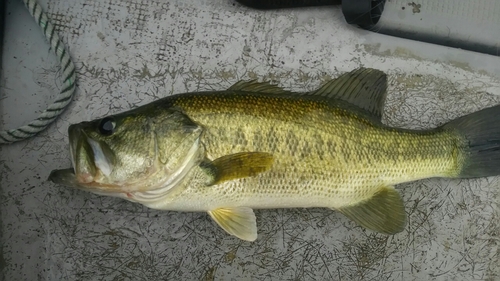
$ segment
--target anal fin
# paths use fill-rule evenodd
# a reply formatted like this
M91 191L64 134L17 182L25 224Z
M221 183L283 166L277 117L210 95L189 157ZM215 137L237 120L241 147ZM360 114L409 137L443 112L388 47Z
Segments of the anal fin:
M220 208L207 212L215 222L228 233L237 237L243 240L249 241L251 242L257 240L257 233L256 218L254 213L252 209L247 207L237 207L233 208Z
M349 206L336 209L355 222L366 228L385 234L395 234L402 231L405 227L406 223L406 215L403 202L399 194L392 186L379 188L371 198Z

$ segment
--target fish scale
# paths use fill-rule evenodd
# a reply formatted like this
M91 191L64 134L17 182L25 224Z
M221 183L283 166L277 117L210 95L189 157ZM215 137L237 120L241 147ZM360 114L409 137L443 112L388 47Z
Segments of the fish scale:
M458 170L453 165L451 149L457 136L444 131L415 132L392 129L377 125L336 108L325 106L322 101L281 98L256 93L236 92L216 92L196 97L180 96L172 103L180 108L197 123L202 124L205 129L202 141L210 159L245 151L259 151L270 152L274 157L274 168L251 179L243 179L218 185L219 193L210 195L212 201L202 208L209 209L246 204L253 208L288 207L325 207L338 208L356 203L372 195L378 187L434 176L452 176ZM176 197L164 202L166 206L178 205L180 209L186 209L194 199L207 197L205 185L189 184L190 188ZM266 110L278 106L288 109L285 116ZM242 136L255 136L242 142ZM299 179L305 175L309 176L305 182ZM195 195L187 196L191 192Z
M240 81L225 91L180 94L165 98L124 113L70 126L69 135L73 168L53 171L49 178L54 182L104 195L120 197L155 209L175 211L205 211L228 233L250 242L258 238L254 209L325 207L339 211L362 226L386 234L394 234L403 230L407 221L403 201L393 185L430 177L467 178L499 175L500 165L500 106L489 108L454 120L438 128L421 131L393 128L383 125L381 120L387 85L386 75L381 71L362 68L343 75L312 92L294 93L266 83Z

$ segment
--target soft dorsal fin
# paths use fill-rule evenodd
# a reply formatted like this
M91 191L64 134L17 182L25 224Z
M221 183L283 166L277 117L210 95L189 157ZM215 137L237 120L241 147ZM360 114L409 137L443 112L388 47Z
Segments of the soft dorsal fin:
M288 91L281 88L279 86L273 85L268 82L257 82L257 80L251 80L249 81L240 81L231 86L228 90L239 91L252 92L256 92L274 94L293 94L293 92Z
M387 86L387 77L385 73L379 70L367 68L361 68L342 75L336 79L330 81L317 90L315 91L304 94L304 95L315 96L319 96L327 98L340 99L358 107L366 111L379 120L381 120L384 105L386 96Z

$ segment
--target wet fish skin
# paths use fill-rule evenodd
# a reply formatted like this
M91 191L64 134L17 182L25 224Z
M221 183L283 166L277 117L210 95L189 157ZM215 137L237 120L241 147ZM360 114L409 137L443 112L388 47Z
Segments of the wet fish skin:
M258 237L253 208L286 208L325 207L337 210L367 228L392 235L403 230L406 222L403 202L393 186L400 183L431 177L465 177L488 176L500 173L499 169L489 168L492 163L500 162L499 153L486 157L477 151L483 147L493 151L500 147L499 141L484 143L481 139L488 136L500 136L500 128L483 125L500 119L500 108L496 107L467 116L435 129L415 131L387 127L380 122L386 91L386 77L383 72L372 69L359 69L335 79L316 91L308 93L292 93L266 83L239 82L226 91L181 94L169 97L124 113L87 123L72 125L69 130L75 171L73 177L66 172L53 173L51 181L105 195L116 196L157 209L179 211L206 211L227 232L242 239L252 241Z

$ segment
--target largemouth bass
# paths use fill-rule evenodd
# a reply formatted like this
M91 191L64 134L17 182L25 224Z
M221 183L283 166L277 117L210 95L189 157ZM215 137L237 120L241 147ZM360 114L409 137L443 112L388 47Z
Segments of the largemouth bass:
M384 125L381 120L386 95L387 81L385 73L372 69L358 69L329 82L316 91L303 93L292 93L273 85L253 81L237 83L225 91L190 93L171 96L123 113L70 126L68 131L73 168L53 171L49 177L53 182L104 195L120 197L158 210L207 212L225 231L244 240L253 241L258 237L254 208L294 208L327 207L338 211L366 228L386 234L394 234L403 230L406 223L404 205L399 194L393 187L397 184L431 177L464 178L493 176L500 173L500 106L491 107L455 120L437 128L421 131L392 128Z

